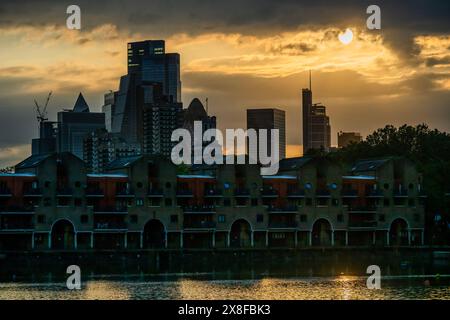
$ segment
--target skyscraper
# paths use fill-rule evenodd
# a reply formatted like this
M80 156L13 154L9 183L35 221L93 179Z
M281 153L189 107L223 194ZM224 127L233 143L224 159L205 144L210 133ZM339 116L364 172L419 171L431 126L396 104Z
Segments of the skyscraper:
M285 118L285 111L279 109L271 108L266 109L247 109L247 129L253 129L257 130L257 134L259 129L268 129L267 144L267 150L270 155L272 150L270 131L268 130L275 129L279 129L279 158L280 160L286 157L286 141ZM256 150L247 150L250 152L256 152ZM258 144L259 147L259 141Z
M80 93L72 110L67 110L57 113L58 122L57 143L57 152L70 152L72 153L83 160L84 139L86 135L97 129L105 129L105 117L104 113L96 113L90 112L89 108L82 94Z
M350 143L354 142L356 143L362 141L362 137L360 133L358 132L344 132L340 131L339 133L338 131L338 148L340 148L348 146Z
M146 41L134 42L128 43L128 74L135 73L140 74L142 81L157 82L162 84L163 92L168 98L169 102L181 102L180 60L180 55L177 53L165 53L165 40L147 40Z
M303 135L303 151L304 155L309 149L324 149L325 151L329 151L331 144L331 130L329 118L326 114L326 107L319 104L313 104L312 100L311 79L311 73L310 71L309 80L309 88L302 89L302 113Z

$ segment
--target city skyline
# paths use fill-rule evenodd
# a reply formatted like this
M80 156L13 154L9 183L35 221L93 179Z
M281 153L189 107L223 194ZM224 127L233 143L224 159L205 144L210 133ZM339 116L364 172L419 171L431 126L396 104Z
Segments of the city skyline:
M446 4L436 3L425 6L418 5L404 14L402 4L381 4L383 24L382 31L370 31L365 28L365 6L349 2L341 8L326 4L335 15L322 14L320 2L314 6L302 4L262 2L246 22L226 4L213 4L216 12L209 16L213 9L207 5L198 5L191 8L184 3L175 8L159 3L158 8L135 1L141 8L138 13L125 7L122 15L117 17L117 3L113 2L109 7L80 1L83 25L80 31L65 29L63 6L52 4L52 11L45 10L45 6L2 4L0 14L8 23L0 23L0 43L8 43L8 49L0 53L3 64L1 68L0 113L0 166L13 165L31 153L30 139L37 136L38 128L33 108L33 99L44 100L49 91L54 92L49 105L49 119L56 119L56 113L73 104L79 92L83 93L93 112L101 111L104 92L118 89L118 80L126 71L126 44L131 41L150 39L166 39L167 52L180 52L181 59L182 100L185 108L194 97L209 98L209 114L217 116L219 129L245 127L245 110L259 105L281 108L286 112L287 156L300 154L301 130L299 114L301 110L301 89L308 86L308 69L313 71L313 83L314 100L326 105L332 128L332 145L337 145L336 136L338 131L359 131L363 136L386 124L414 124L424 122L440 130L449 131L448 106L450 85L448 81L450 36L444 13ZM337 40L337 35L348 27L353 29L355 40L345 46ZM177 23L167 25L163 19L144 19L151 12L176 18ZM246 4L241 10L249 17L251 7ZM33 20L24 18L27 11L34 11ZM422 19L420 27L413 23L419 15ZM130 17L125 22L123 16Z

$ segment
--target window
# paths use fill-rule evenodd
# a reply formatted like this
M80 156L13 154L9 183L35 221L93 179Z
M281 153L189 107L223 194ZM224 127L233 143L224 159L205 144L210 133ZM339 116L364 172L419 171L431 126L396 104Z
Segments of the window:
M412 190L413 190L414 186L411 182L409 185L409 189Z
M62 197L64 198L59 198L58 201L58 206L68 206L70 201L70 199L68 198Z
M387 183L384 184L384 189L387 190L389 189L389 184Z
M80 198L76 198L74 201L74 205L77 207L81 207L82 205L82 199Z
M300 222L307 222L307 215L303 214L301 215L300 216Z
M384 207L388 207L390 204L390 203L389 199L384 199L383 205Z
M421 218L420 220L420 215L418 214L414 214L414 219L416 222L420 222Z
M178 215L171 215L170 218L170 222L173 223L177 223L178 221Z
M333 198L332 201L332 205L335 206L339 206L339 200L335 198Z
M81 182L80 181L76 181L75 183L75 187L78 188L80 188L81 184Z
M170 198L166 198L165 201L165 206L167 207L171 207L172 205L172 199Z
M86 214L80 216L80 221L82 224L86 224L89 222L89 218L88 215L84 215Z
M229 198L225 198L224 201L224 206L228 207L231 206L231 202Z
M385 215L384 214L380 214L379 216L379 220L380 222L384 222L385 220Z
M344 218L343 214L338 214L337 217L337 221L341 223L344 222Z
M409 199L408 202L408 206L411 207L415 207L415 200L413 199Z
M137 185L137 186L140 190L143 186L143 183L142 182L138 182Z
M130 223L135 224L138 222L138 216L136 215L130 215Z
M256 198L252 198L251 201L251 206L258 206L258 199Z
M264 215L262 214L257 214L256 219L257 217L257 221L258 223L262 223L264 220Z
M310 198L306 198L306 206L312 206L312 199Z
M168 181L165 185L166 188L171 188L171 183L169 182Z
M37 220L38 223L40 224L44 224L46 221L46 216L44 215L38 215Z
M51 199L49 198L44 198L43 203L44 206L47 207L51 206Z
M328 199L324 198L318 198L316 201L317 206L328 206Z
M136 200L136 206L143 206L144 204L144 200L141 198L137 199Z
M226 220L225 215L219 215L218 218L218 222L220 223L224 223Z
M44 184L45 188L49 188L50 186L50 181L46 181Z

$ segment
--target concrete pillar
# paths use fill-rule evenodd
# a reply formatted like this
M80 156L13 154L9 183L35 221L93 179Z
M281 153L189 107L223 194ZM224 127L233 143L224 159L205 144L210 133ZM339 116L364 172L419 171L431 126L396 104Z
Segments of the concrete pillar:
M140 232L140 249L143 249L143 232Z
M165 232L164 235L164 247L167 248L168 248L168 232Z
M269 233L270 232L266 231L266 247L270 246L269 245Z
M308 234L308 242L309 246L312 246L312 231L309 231Z
M334 240L334 231L331 231L331 246L334 246L335 241Z
M127 236L127 232L125 232L124 235L124 247L126 250L128 245Z
M386 231L386 243L388 247L390 245L389 241L390 243L389 238L389 231Z
M212 235L212 248L215 248L215 233L213 230Z
M49 232L48 235L48 249L51 249L51 232Z
M91 249L94 249L94 234L95 233L91 232L90 245Z
M31 244L31 248L34 249L35 247L35 243L34 232L32 233Z
M345 245L348 246L348 231L345 231Z
M254 233L255 232L251 231L251 236L250 234L251 238L251 247L254 247Z
M74 234L74 249L76 250L78 246L77 236L78 234L76 231Z
M184 245L183 240L183 232L180 232L180 248L183 248Z
M227 247L230 247L230 239L231 235L230 237L230 232L228 232L227 235Z

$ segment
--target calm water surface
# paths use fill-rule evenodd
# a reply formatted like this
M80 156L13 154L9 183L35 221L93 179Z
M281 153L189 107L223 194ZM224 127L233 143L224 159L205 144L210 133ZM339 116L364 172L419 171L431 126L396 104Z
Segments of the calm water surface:
M450 300L450 276L444 275L438 279L433 276L395 276L382 278L382 288L378 290L367 290L366 285L366 277L356 276L308 277L281 278L273 277L263 277L256 279L243 279L237 280L221 279L215 275L175 275L177 276L153 277L149 276L123 277L99 276L83 282L81 290L67 290L64 280L58 281L48 280L44 282L14 282L0 283L0 299L111 299L115 300L130 299L267 299L271 300L282 299L443 299Z

